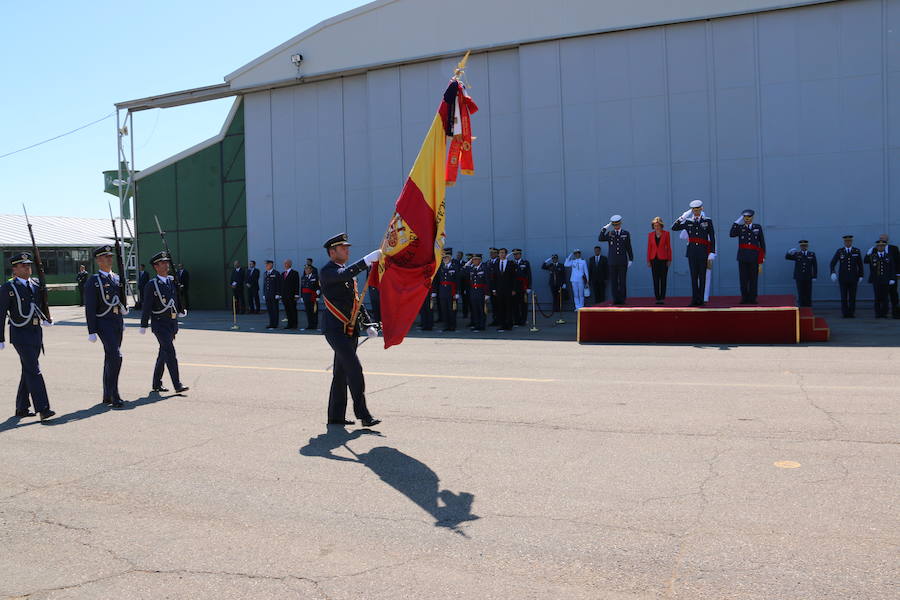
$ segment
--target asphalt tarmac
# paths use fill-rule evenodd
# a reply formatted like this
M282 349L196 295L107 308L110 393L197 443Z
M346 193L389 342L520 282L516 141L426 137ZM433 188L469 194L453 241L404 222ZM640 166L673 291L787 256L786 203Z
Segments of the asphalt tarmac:
M100 403L102 346L90 343L77 308L60 308L47 335L42 366L56 420L0 418L0 597L39 599L101 598L520 599L890 599L898 596L900 385L900 321L860 318L846 322L825 311L833 328L831 343L788 346L577 345L570 313L564 326L542 319L538 331L418 333L386 352L375 339L360 347L371 412L384 422L374 429L325 427L331 355L322 335L264 331L265 315L241 317L238 331L224 313L190 313L176 341L184 381L192 389L183 395L149 393L156 343L152 335L139 336L133 317L125 334L121 390L127 409L112 412ZM9 345L0 354L0 387L10 416L19 376L18 357Z

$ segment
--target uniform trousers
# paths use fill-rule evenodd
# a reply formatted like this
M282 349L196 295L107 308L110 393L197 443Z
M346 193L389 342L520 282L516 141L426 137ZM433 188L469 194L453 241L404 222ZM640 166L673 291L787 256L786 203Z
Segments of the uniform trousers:
M627 273L628 267L626 263L619 265L609 265L611 290L613 302L617 304L624 304L627 297Z
M288 322L286 327L292 329L297 328L298 324L296 298L292 297L283 296L282 300L285 310L285 312Z
M900 318L900 296L898 296L898 284L895 279L895 284L889 284L888 289L890 301L892 316L895 318Z
M569 282L572 292L574 304L576 310L584 307L584 284L583 280L574 280Z
M651 271L654 293L656 300L664 300L666 296L667 285L668 261L660 259L651 259ZM691 267L691 274L692 292L696 299L696 295L693 291L695 279L693 259L689 259L689 263ZM703 258L703 285L705 285L705 276L706 262ZM702 288L699 295L700 302L704 299Z
M324 335L328 343L334 351L333 376L329 397L328 412L328 422L339 422L346 419L347 394L348 387L353 401L353 407L356 418L362 420L367 420L372 418L366 405L364 376L362 367L357 355L358 335L348 336L341 331L326 327Z
M432 300L430 293L425 295L426 296L420 311L420 325L422 330L432 330L434 323L434 316L431 304Z
M452 331L456 330L457 312L453 307L454 297L450 287L442 285L439 291L439 302L442 314L444 315L444 323L445 329Z
M177 388L182 386L174 343L176 332L174 328L164 327L151 328L158 341L159 345L159 349L153 374L153 379L152 386L155 388L162 387L162 379L164 368L167 369L171 378L173 385Z
M39 413L51 410L44 380L39 367L39 357L41 350L41 345L25 344L13 344L13 345L19 356L22 370L16 398L16 412L26 412L29 408L29 396L34 406L34 410Z
M314 330L318 329L318 322L317 299L315 294L305 293L307 294L302 294L303 303L307 319L307 330Z
M471 314L472 327L478 329L485 329L485 295L482 289L473 288L469 293L470 308Z
M259 289L252 287L248 289L248 308L249 312L254 313L258 313L260 309Z
M796 282L798 302L798 307L812 307L812 279L798 280Z
M757 303L757 298L758 286L759 264L756 262L746 262L738 261L739 268L740 286L743 303Z
M124 328L121 318L106 319L100 318L97 322L97 334L103 346L104 351L103 388L103 400L120 400L118 382L123 360L121 350Z
M841 301L842 315L845 317L853 317L855 312L856 299L858 280L854 280L848 283L841 281L839 282Z
M889 297L889 284L885 283L873 283L874 303L875 316L879 318L888 316L890 306Z
M266 298L267 310L269 318L268 327L271 328L277 328L279 320L279 300L274 299L274 295Z
M495 317L498 329L511 330L514 323L514 302L518 299L513 295L511 290L507 291L497 290L496 296L494 296L494 304L496 311Z
M594 304L599 304L604 302L606 298L606 281L597 277L590 282L590 286Z

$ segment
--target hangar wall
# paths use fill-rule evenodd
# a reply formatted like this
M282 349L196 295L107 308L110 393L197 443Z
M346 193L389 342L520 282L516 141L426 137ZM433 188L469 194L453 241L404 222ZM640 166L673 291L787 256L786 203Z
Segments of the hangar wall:
M848 0L836 3L537 43L472 56L466 73L481 111L474 117L476 176L463 178L447 195L447 244L458 250L481 251L490 246L522 246L533 264L578 246L588 251L611 213L621 213L635 238L636 262L629 274L629 295L650 295L651 284L642 243L652 217L660 214L669 226L693 198L703 199L719 233L720 260L714 270L713 294L737 294L736 243L726 232L743 208L754 208L765 230L770 255L760 280L762 293L791 293L791 264L782 258L801 236L809 238L824 270L843 233L853 233L863 249L883 230L900 238L900 0ZM378 245L395 201L458 56L249 95L245 98L248 248L251 259L324 259L321 241L336 232L349 231L357 256ZM683 242L676 241L670 295L689 293ZM837 298L837 288L824 276L817 281L816 297Z

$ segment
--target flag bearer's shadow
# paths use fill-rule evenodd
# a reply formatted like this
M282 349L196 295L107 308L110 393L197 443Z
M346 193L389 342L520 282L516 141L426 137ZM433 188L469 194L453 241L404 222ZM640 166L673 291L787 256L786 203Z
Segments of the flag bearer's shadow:
M383 481L407 497L434 518L436 527L443 527L465 536L459 527L461 523L480 518L471 513L474 495L466 492L454 493L445 489L439 489L439 479L436 473L424 463L393 448L382 446L376 447L367 452L358 455L346 444L365 435L385 436L376 431L365 429L349 431L339 426L329 426L327 432L309 440L308 444L299 450L300 455L322 457L327 459L360 463L372 470ZM343 446L354 458L334 454L333 451Z

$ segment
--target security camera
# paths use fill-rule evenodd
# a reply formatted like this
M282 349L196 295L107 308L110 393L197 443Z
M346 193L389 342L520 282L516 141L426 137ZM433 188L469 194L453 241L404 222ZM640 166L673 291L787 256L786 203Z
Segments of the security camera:
M303 62L303 58L302 54L294 54L292 55L291 56L291 61L295 67L299 68L302 62Z

